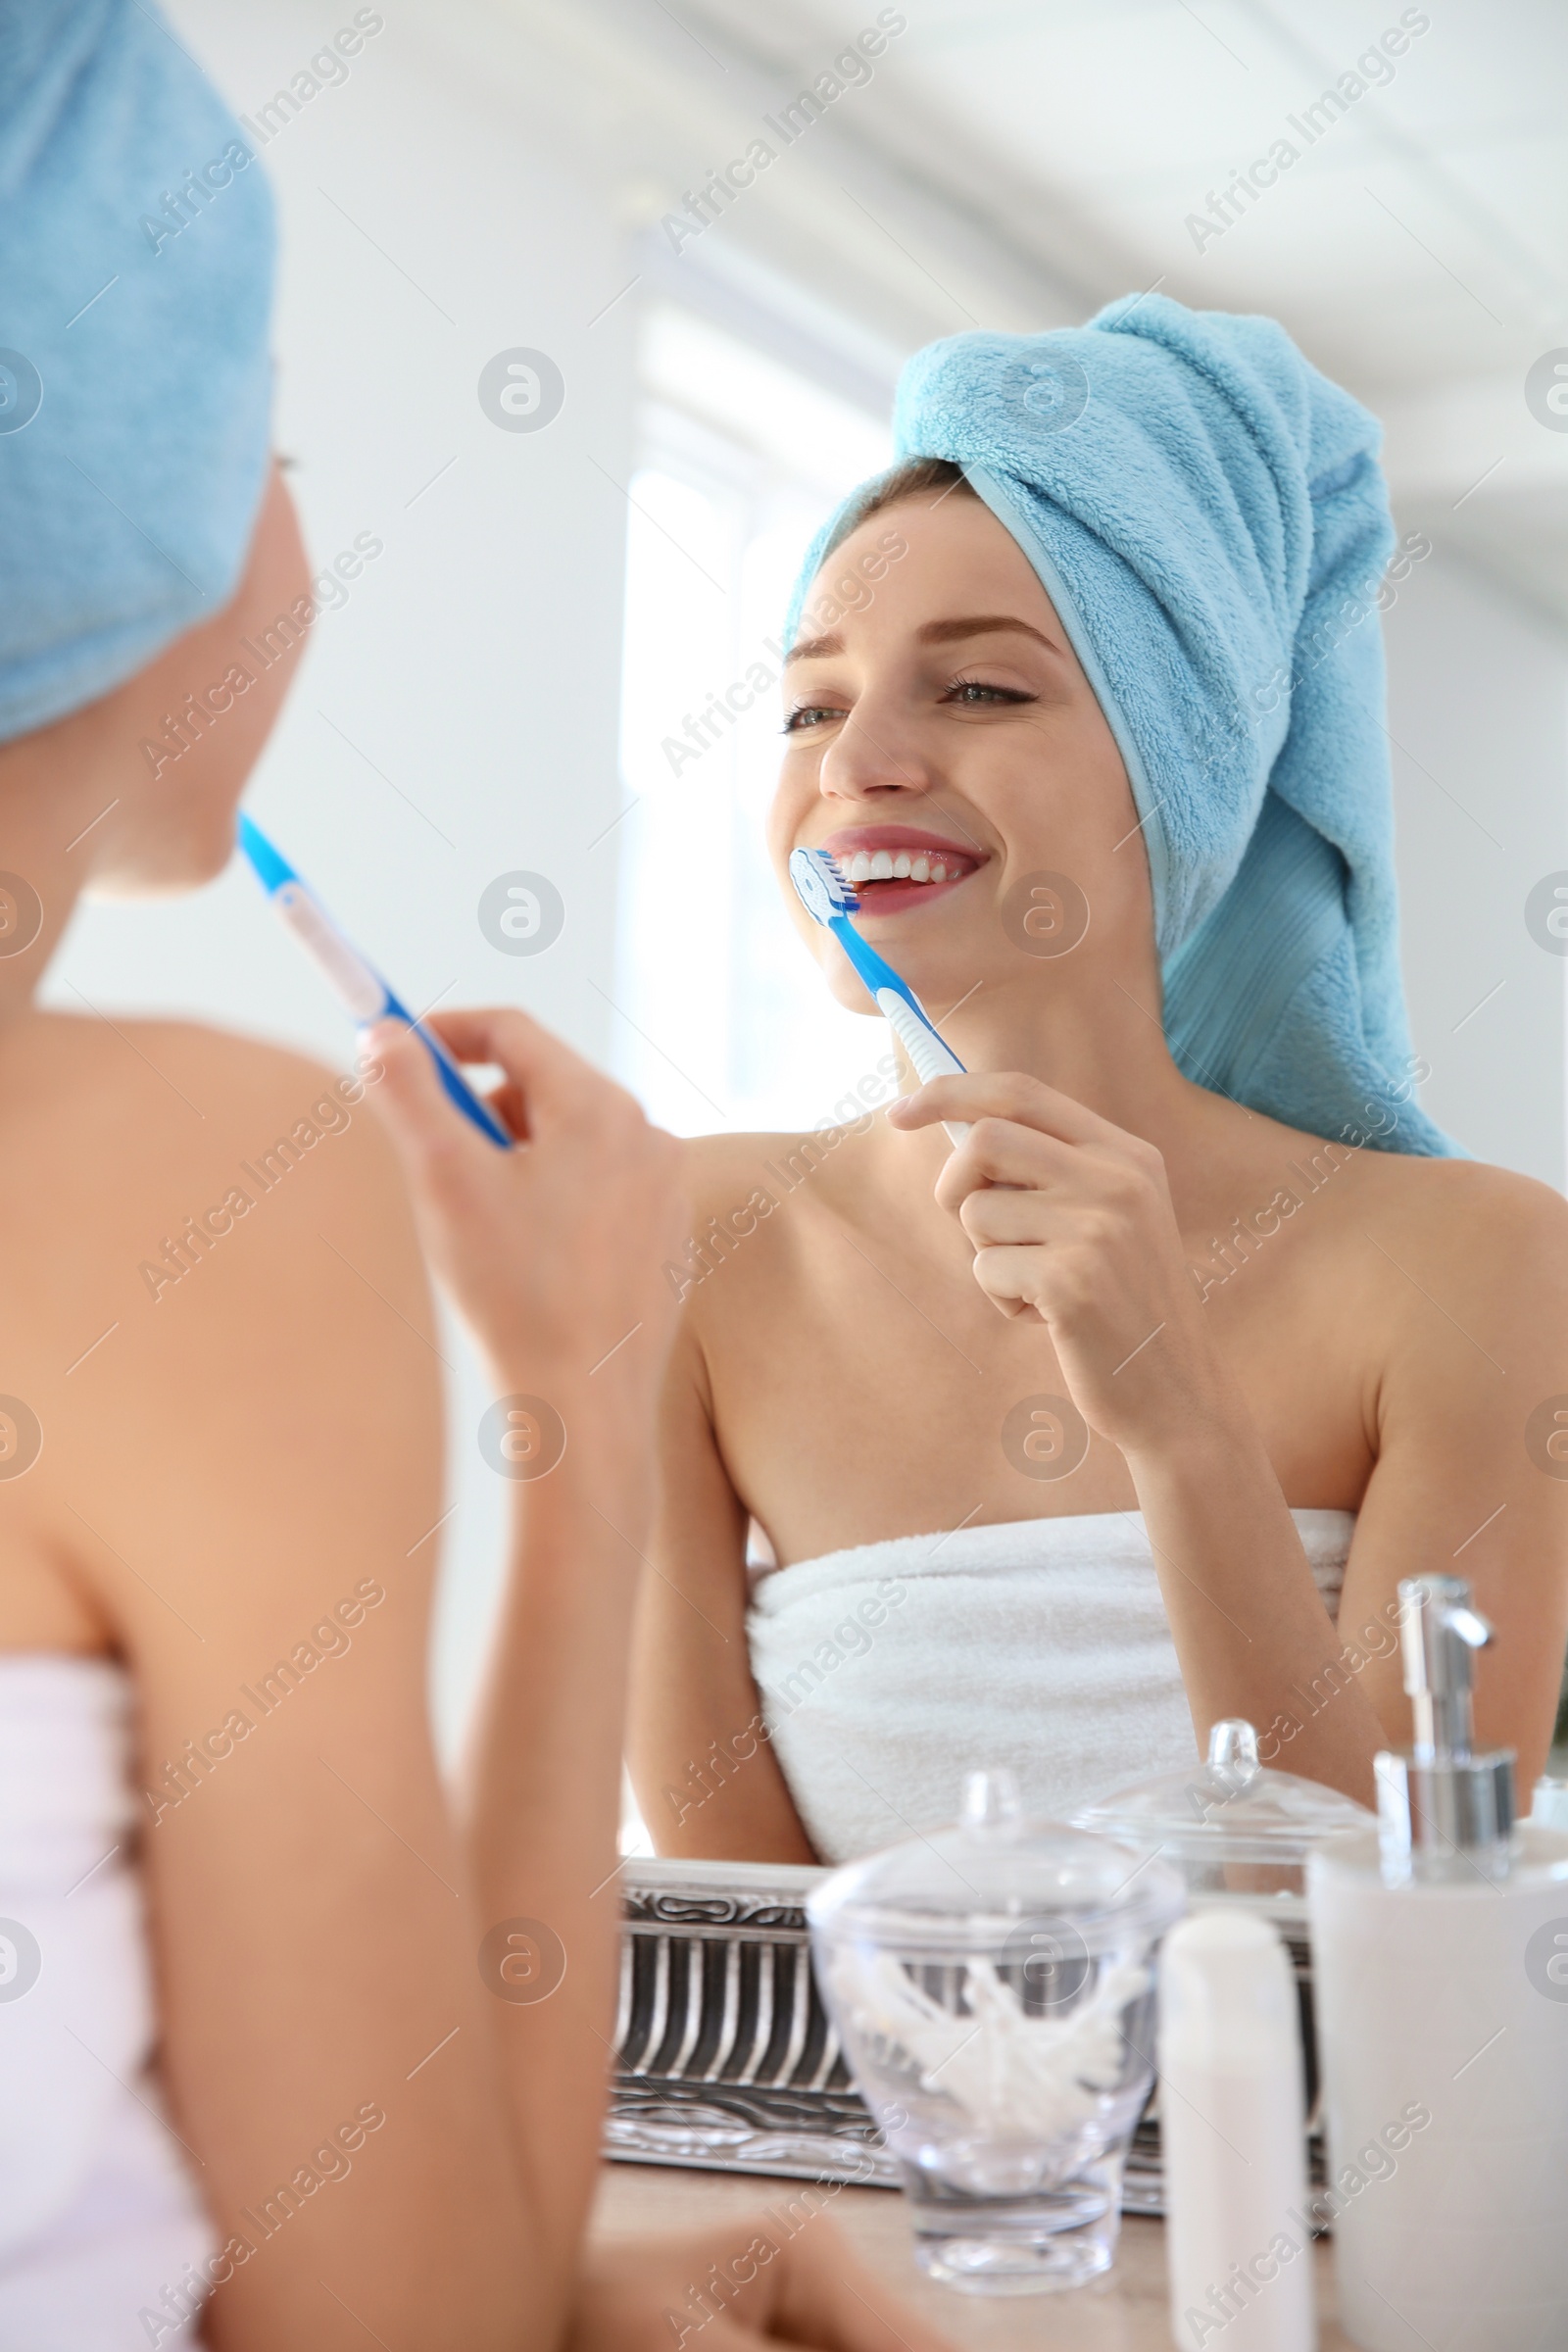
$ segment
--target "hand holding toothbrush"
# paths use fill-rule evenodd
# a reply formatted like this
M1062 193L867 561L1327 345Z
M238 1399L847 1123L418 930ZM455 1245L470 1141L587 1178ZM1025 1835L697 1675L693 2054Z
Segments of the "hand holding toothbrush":
M581 1400L590 1421L624 1391L635 1428L652 1397L673 1329L673 1298L656 1268L681 1249L673 1141L649 1128L636 1104L520 1012L499 1011L416 1018L253 819L240 815L238 844L277 911L373 1044L387 1082L380 1095L410 1169L430 1253L505 1385L520 1393L540 1385ZM459 1066L464 1061L502 1065L507 1081L490 1103L474 1093ZM589 1392L601 1358L616 1367Z
M1013 1072L941 1077L888 1106L888 1122L901 1131L963 1122L963 1139L940 1171L935 1199L958 1220L975 1250L974 1279L1004 1317L1035 1313L1047 1325L1073 1400L1091 1428L1132 1457L1179 1440L1198 1418L1224 1421L1240 1403L1215 1348L1189 1267L1159 1150L1034 1076Z
M391 1020L370 1029L365 1043L385 1074L372 1093L404 1158L430 1260L483 1348L502 1390L577 1397L626 1418L627 1435L652 1399L679 1312L662 1264L681 1250L685 1214L678 1144L649 1124L636 1102L520 1010L499 1008L432 1015L427 1025L457 1063L500 1065L505 1080L484 1105L515 1147L502 1152L454 1105L416 1033Z
M282 920L325 976L344 1004L363 1027L385 1018L403 1023L416 1035L437 1069L443 1089L466 1117L499 1148L507 1149L510 1139L466 1084L436 1033L414 1014L339 927L296 870L247 813L240 812L237 842Z

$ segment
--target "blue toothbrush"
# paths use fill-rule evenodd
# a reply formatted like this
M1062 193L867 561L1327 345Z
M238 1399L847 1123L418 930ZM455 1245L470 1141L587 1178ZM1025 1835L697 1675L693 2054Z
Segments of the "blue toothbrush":
M239 844L280 916L327 977L356 1020L364 1027L384 1018L401 1021L414 1030L434 1060L445 1091L454 1103L497 1146L510 1150L513 1139L468 1086L440 1041L417 1020L341 932L295 870L247 815L240 813L238 829Z
M859 935L848 917L859 907L858 896L828 852L799 847L789 857L789 875L799 899L811 918L834 933L878 1007L890 1023L922 1083L951 1074L965 1074L965 1067L942 1037L907 983ZM950 1139L957 1144L968 1131L967 1123L944 1122Z

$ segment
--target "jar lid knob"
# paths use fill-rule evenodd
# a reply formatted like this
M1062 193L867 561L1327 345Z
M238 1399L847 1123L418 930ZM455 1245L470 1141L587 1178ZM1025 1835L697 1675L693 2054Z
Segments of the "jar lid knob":
M1247 1719L1225 1719L1214 1723L1209 1732L1206 1762L1237 1781L1247 1781L1261 1769L1256 1730Z
M1021 1799L1015 1773L1005 1766L972 1771L965 1776L961 1811L961 1824L966 1831L988 1831L1018 1822L1022 1815Z

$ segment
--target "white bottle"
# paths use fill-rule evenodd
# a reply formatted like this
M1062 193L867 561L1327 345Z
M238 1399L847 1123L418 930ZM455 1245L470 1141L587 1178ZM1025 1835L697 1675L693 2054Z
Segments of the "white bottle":
M1512 1753L1472 1753L1471 1653L1493 1638L1461 1580L1433 1575L1400 1583L1405 1688L1414 1701L1416 1740L1410 1752L1378 1756L1380 1831L1332 1839L1309 1857L1308 1880L1317 2025L1329 2152L1328 2187L1313 2203L1333 2221L1341 2328L1366 2352L1538 2352L1568 2343L1568 1834L1542 1826L1515 1827Z
M1290 1958L1271 1925L1246 1911L1211 1908L1193 1915L1168 1932L1160 1959L1159 2099L1172 2338L1182 2352L1199 2352L1205 2343L1222 2344L1225 2352L1311 2352L1315 2342L1310 2221L1304 2215L1306 2196L1302 2066L1297 1988Z
M1568 1781L1544 1775L1536 1784L1530 1820L1534 1825L1549 1829L1568 1830Z

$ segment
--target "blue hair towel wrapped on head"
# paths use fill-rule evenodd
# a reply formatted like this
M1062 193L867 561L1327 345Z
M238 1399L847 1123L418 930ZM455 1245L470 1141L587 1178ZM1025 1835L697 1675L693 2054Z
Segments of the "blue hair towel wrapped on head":
M1436 1156L1457 1151L1410 1098L1411 1054L1400 980L1379 600L1394 538L1373 416L1309 366L1275 321L1193 311L1160 296L1112 303L1085 327L1031 336L969 332L927 347L905 368L894 412L897 457L952 460L1031 560L1092 683L1125 762L1152 871L1167 1038L1178 1064L1194 1081L1312 1133ZM847 501L810 548L790 616L792 636L809 582L875 484Z
M4 546L8 590L0 605L0 742L43 725L106 694L231 598L241 576L268 470L270 375L268 340L273 267L272 210L263 169L212 86L149 0L0 0L0 546Z

